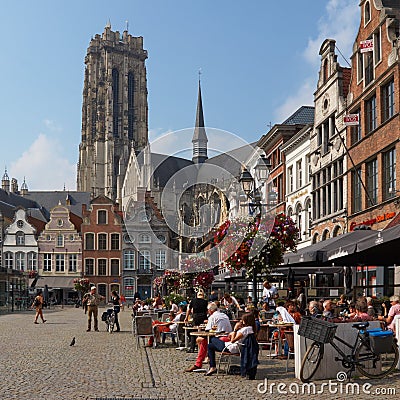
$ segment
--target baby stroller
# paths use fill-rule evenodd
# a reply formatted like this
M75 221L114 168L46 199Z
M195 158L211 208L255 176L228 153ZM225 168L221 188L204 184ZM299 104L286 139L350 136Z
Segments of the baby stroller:
M113 332L115 323L115 313L114 308L110 308L103 312L101 319L106 323L106 329L110 334Z

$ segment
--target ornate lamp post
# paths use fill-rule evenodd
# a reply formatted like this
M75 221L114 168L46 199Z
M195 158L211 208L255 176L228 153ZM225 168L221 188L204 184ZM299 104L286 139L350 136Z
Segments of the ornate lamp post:
M262 207L266 205L261 203L262 198L260 190L267 180L269 176L269 172L271 165L265 155L261 155L254 168L255 180L246 167L244 168L240 176L239 180L246 195L249 200L248 206L250 215L260 216L262 211ZM257 291L257 271L255 266L253 266L252 285L252 296L254 304L257 304L258 300ZM257 187L257 183L259 183L260 187Z

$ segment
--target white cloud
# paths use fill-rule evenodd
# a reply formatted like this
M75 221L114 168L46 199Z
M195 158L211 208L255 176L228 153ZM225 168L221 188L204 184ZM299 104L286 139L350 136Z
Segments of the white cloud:
M325 39L332 39L336 40L336 45L342 54L346 57L350 56L355 37L360 21L360 15L358 2L351 0L329 0L326 9L326 14L317 21L317 30L316 37L309 39L307 47L303 50L303 57L311 65L310 76L304 79L297 90L295 90L275 112L277 121L282 121L288 117L298 108L303 105L309 105L313 103L313 94L316 89L316 84L320 62L319 50ZM339 51L336 51L339 63L344 66L349 66L346 62L340 55ZM346 59L350 63L349 58Z
M15 177L19 180L19 188L25 176L29 190L63 190L64 186L68 190L76 190L76 166L68 161L65 157L61 143L48 137L42 133L37 138L25 152L10 166L9 171L10 178Z

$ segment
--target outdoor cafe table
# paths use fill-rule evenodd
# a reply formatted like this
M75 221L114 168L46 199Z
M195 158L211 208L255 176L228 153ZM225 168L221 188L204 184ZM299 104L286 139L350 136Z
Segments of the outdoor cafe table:
M185 331L185 348L187 348L189 347L188 338L188 333L189 335L191 331L198 331L199 328L196 326L184 326L183 328ZM185 322L181 322L179 323L188 324Z
M209 344L209 342L211 337L219 336L223 336L227 335L223 332L211 331L206 331L202 330L200 331L194 331L190 333L191 336L204 337L206 337Z
M261 324L261 328L263 326L267 326L270 330L270 334L274 328L279 330L278 338L278 355L280 355L283 347L282 334L281 336L282 330L286 330L289 328L293 328L294 324L292 323L278 323L276 324L272 323L269 323L265 324Z

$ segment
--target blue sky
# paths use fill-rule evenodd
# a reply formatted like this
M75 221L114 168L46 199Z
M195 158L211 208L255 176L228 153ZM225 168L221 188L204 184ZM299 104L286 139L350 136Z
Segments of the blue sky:
M349 57L359 22L359 0L289 0L282 2L267 0L238 1L234 0L205 0L198 2L183 0L122 0L115 2L100 0L71 0L63 2L54 0L21 0L2 3L2 22L0 29L2 40L2 60L0 64L2 137L0 174L6 165L9 176L17 178L20 185L25 177L30 190L49 190L76 189L76 165L81 132L81 117L84 59L91 37L102 32L109 19L113 30L123 31L128 20L130 34L144 37L144 46L148 52L147 69L150 139L155 139L166 132L192 127L195 120L198 72L201 67L203 102L206 125L230 132L250 142L255 141L268 131L268 124L280 123L301 105L312 105L319 66L319 48L325 38L334 38L343 54ZM341 64L346 65L344 59L338 58Z

